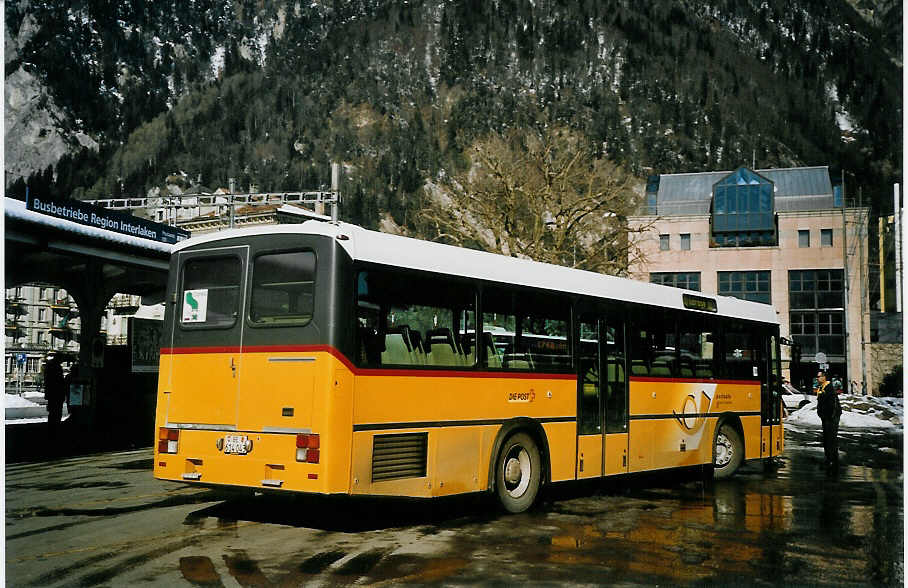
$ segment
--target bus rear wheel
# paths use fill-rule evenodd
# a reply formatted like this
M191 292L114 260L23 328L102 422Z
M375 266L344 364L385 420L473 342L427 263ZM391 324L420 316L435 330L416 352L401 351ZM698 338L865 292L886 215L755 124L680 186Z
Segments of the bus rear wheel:
M520 432L510 436L503 445L497 458L495 473L495 485L497 497L501 505L507 512L514 513L524 512L533 505L539 490L542 477L540 452L534 440L528 434Z
M744 450L743 443L739 434L731 425L726 423L721 425L718 430L715 437L713 464L714 464L714 479L724 479L729 477L734 474L741 464L744 456Z

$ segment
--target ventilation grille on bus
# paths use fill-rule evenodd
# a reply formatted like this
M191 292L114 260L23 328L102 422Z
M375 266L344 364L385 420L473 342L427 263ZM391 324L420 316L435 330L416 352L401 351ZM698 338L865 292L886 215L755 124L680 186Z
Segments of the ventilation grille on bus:
M373 440L372 482L394 479L424 477L426 473L427 451L427 433L376 435Z

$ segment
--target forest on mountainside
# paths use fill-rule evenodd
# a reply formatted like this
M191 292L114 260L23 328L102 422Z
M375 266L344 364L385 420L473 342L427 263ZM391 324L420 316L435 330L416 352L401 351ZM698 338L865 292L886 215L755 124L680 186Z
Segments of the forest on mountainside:
M849 188L857 185L878 209L891 208L891 184L901 178L902 144L901 3L835 0L579 1L419 1L367 0L320 2L197 0L169 3L83 1L65 5L48 1L5 3L7 38L17 40L13 52L7 51L6 76L22 68L38 79L66 116L58 122L64 133L82 131L97 139L99 150L73 148L51 167L20 178L7 177L7 194L20 197L25 189L81 199L144 195L180 173L184 183L214 190L235 178L237 187L271 191L315 189L329 185L331 160L344 163L342 218L374 228L385 212L407 227L424 204L426 183L462 172L469 164L465 154L477 139L518 129L570 128L585 137L595 152L643 179L649 174L730 169L754 163L757 168L828 164L836 177L846 170ZM15 157L17 136L6 135L7 158Z

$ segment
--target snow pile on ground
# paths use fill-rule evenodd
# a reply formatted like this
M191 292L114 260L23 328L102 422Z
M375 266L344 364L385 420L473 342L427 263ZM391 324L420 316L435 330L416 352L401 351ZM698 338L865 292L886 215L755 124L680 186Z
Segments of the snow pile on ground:
M903 398L887 398L846 394L842 394L839 399L843 410L840 421L840 429L901 429L903 424ZM784 420L785 424L794 428L808 428L821 427L821 421L816 410L817 402L814 397L810 403L791 413Z
M45 407L28 399L18 395L12 394L5 394L4 409L5 420L8 422L21 419L42 418L42 416L46 421L47 411Z
M29 424L47 422L48 416L46 404L43 393L33 392L27 392L21 395L5 394L4 409L5 424L9 425L18 424ZM68 407L65 403L62 408L62 420L66 420L69 415Z
M23 397L12 394L5 394L4 408L23 408L40 406L38 404L30 401Z

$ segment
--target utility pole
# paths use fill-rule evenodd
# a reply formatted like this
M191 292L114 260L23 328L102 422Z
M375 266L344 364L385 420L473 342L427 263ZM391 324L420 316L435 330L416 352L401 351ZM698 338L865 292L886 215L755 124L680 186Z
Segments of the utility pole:
M229 219L229 228L234 228L234 203L235 185L235 181L234 177L229 179L230 189L230 193L228 197Z
M846 210L847 206L845 172L843 168L842 175L842 215L843 269L844 303L844 332L846 338L844 348L844 358L845 368L849 375L849 381L852 379L849 367L849 339L848 334L850 333L849 326L849 286L848 263L847 232L847 223Z
M867 377L865 345L866 345L865 334L865 325L864 306L866 295L864 284L864 273L866 265L864 261L864 216L863 209L862 188L859 188L859 207L858 205L860 223L858 229L858 242L859 258L858 262L859 266L860 305L861 353L862 383L862 389L866 394L867 386L866 376Z
M897 182L894 186L894 219L895 233L894 237L895 253L896 296L896 313L902 312L902 302L901 281L902 277L901 242L901 207L899 190L900 186Z
M332 162L331 167L331 189L333 193L333 201L331 204L331 222L336 224L338 220L339 192L340 174L340 164L336 162Z
M886 309L885 274L885 250L884 246L885 242L885 232L888 228L888 221L882 214L878 219L878 254L879 276L880 300L880 311L885 313Z

